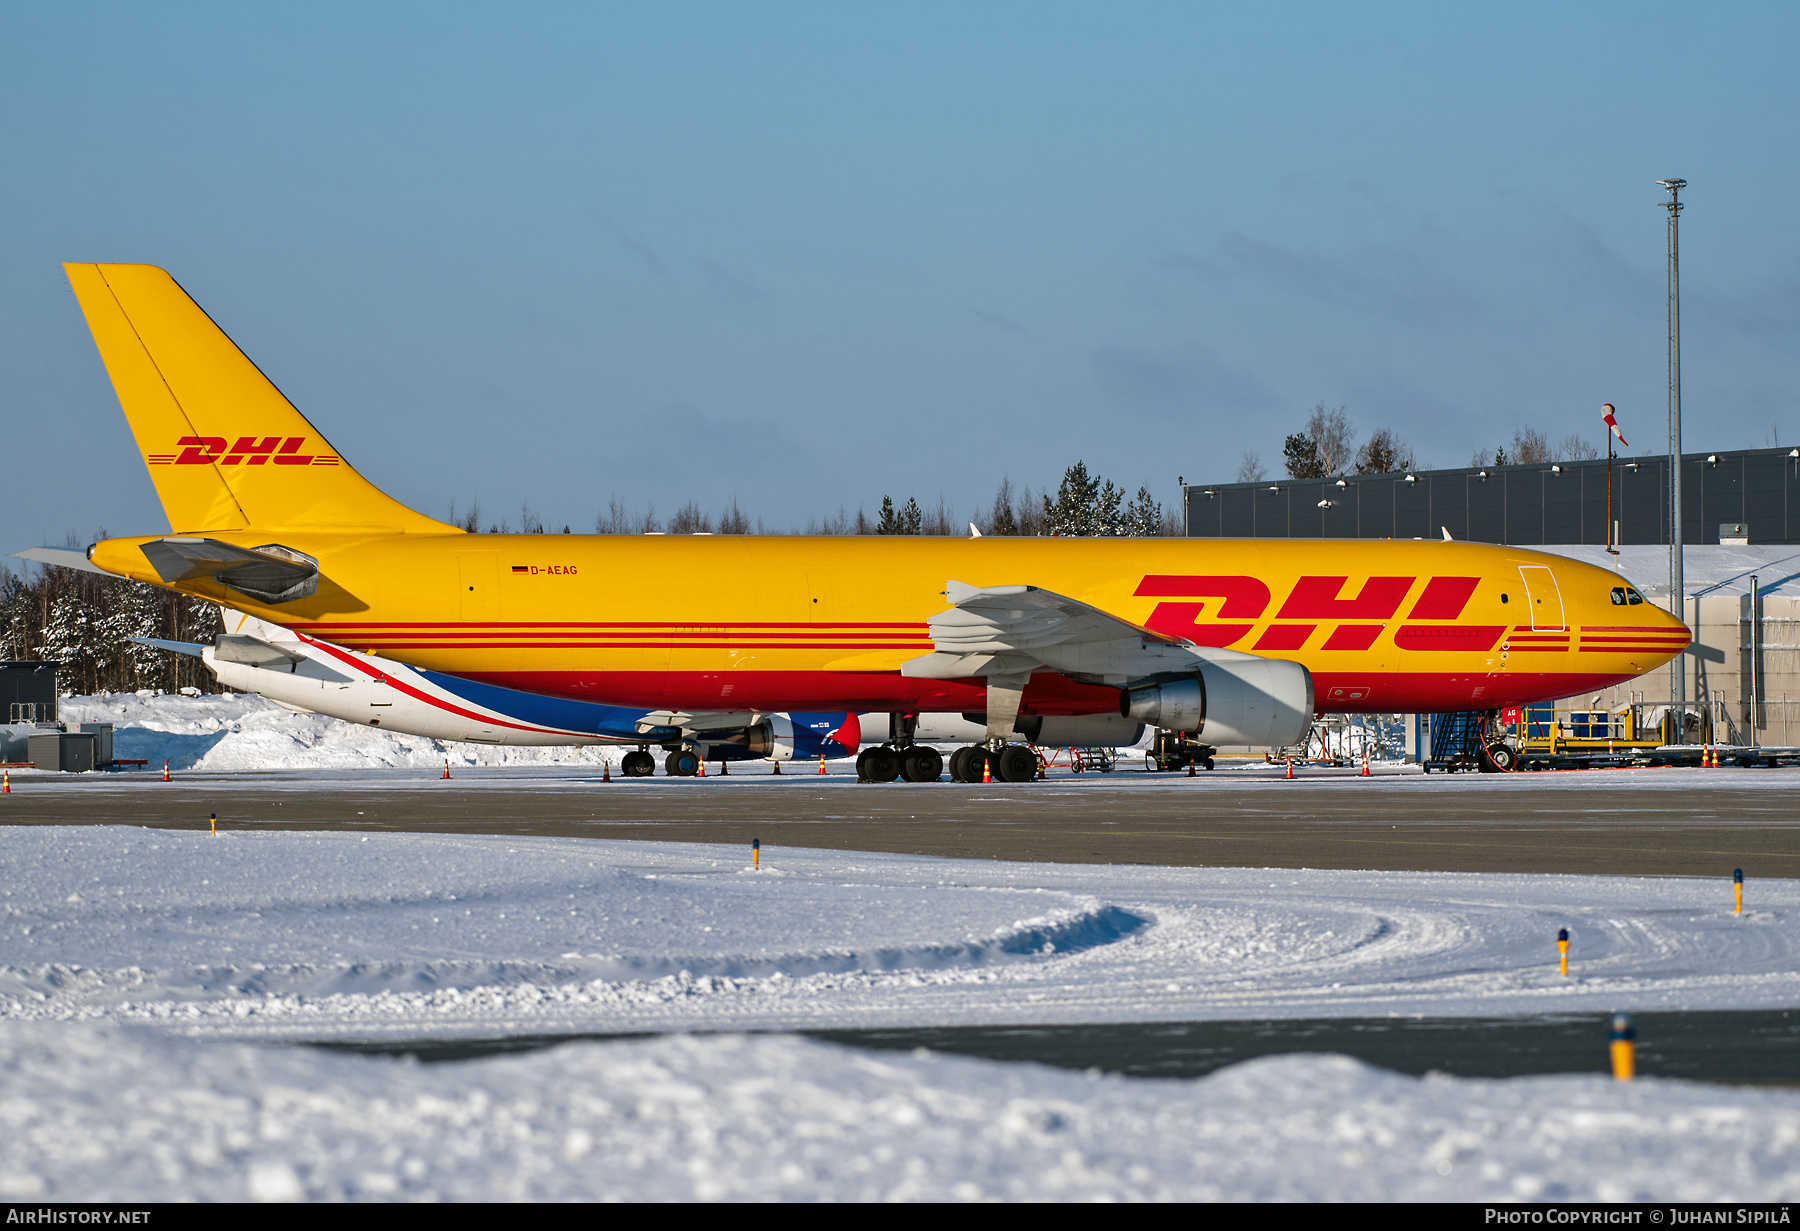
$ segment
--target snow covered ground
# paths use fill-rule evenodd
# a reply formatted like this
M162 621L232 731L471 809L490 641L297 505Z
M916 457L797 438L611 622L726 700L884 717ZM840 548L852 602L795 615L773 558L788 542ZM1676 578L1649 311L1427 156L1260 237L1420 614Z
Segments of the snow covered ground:
M155 768L168 759L172 769L229 772L281 769L433 768L449 760L453 766L586 765L597 768L606 760L616 766L623 749L551 747L503 747L464 743L451 743L364 726L321 715L293 713L261 697L243 694L189 696L120 693L63 698L58 707L61 722L113 722L115 758L148 760Z
M1565 1077L1484 1081L1400 1077L1339 1057L1278 1057L1237 1065L1197 1081L1135 1081L924 1054L868 1054L786 1037L671 1038L568 1046L527 1055L436 1065L242 1045L201 1044L115 1027L10 1025L0 1030L0 1198L43 1200L841 1199L1585 1200L1786 1201L1800 1198L1800 1095L1684 1083Z
M90 826L0 828L0 1019L160 1023L194 1035L259 1039L1181 1020L1410 1014L1497 1016L1580 1010L1786 1007L1800 1002L1800 881L1753 880L1743 917L1734 917L1727 877L1663 879L1063 865L954 860L822 850L769 850L753 873L745 849L704 845L381 833L199 832ZM1565 925L1573 937L1571 978L1557 975L1554 936Z
M773 848L754 873L741 847L528 838L226 830L220 836L122 826L0 827L0 1199L1059 1199L1792 1200L1800 1197L1800 1093L1569 1076L1492 1081L1402 1077L1341 1058L1288 1055L1237 1065L1196 1081L1122 1079L927 1054L864 1053L781 1035L685 1032L1427 1014L1483 1017L1572 1011L1800 1006L1800 881L1752 880L1743 917L1733 916L1728 875L1658 879L1021 864ZM256 698L101 698L66 701L63 717L118 723L118 756L169 759L191 784L236 791L249 770L263 789L327 790L432 776L446 757L479 787L590 790L601 751L453 746L289 713ZM1731 791L1790 781L1785 771L1637 771L1584 775L1389 779L1388 789L1445 791L1571 788L1570 811L1614 806L1603 790L1691 783ZM298 1041L640 1031L662 1036L435 1066L292 1046ZM1001 790L1205 789L1182 778L1125 772ZM785 789L753 768L746 777L621 783L628 791ZM58 780L107 802L126 798L129 775ZM1308 773L1278 791L1360 790L1355 779ZM1572 977L1556 974L1557 928L1572 931Z
M683 1030L1425 1012L1497 1014L1590 1008L1794 1005L1800 882L1756 881L1738 919L1725 881L1085 867L774 849L755 872L741 849L672 844L417 835L18 827L0 831L0 1200L933 1199L1791 1200L1800 1198L1800 1094L1645 1079L1628 1086L1581 1075L1493 1081L1402 1077L1340 1057L1286 1056L1241 1063L1196 1081L1133 1080L926 1054L865 1053L780 1035L677 1035L435 1065L282 1046L281 1041L566 1031ZM1574 977L1556 975L1552 937L1560 925L1574 933Z

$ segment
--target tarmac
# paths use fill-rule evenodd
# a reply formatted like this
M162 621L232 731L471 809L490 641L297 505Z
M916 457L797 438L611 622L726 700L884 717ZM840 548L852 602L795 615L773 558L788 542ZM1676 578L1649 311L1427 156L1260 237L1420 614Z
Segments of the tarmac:
M840 766L825 778L789 773L777 779L755 764L724 778L601 781L591 767L524 767L459 771L451 780L417 770L180 774L165 784L156 773L13 774L13 793L0 797L0 824L125 824L204 829L215 812L220 826L508 834L781 845L977 858L1094 863L1440 871L1676 875L1800 876L1800 771L1655 769L1500 775L1425 775L1399 768L1363 778L1351 770L1305 769L1289 782L1276 770L1234 770L1189 777L1129 771L1057 776L1027 784L857 784Z

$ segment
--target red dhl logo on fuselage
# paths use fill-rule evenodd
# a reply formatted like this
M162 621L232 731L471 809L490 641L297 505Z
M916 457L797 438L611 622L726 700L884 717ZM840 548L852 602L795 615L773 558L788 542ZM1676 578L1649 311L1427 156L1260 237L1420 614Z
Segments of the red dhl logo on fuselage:
M228 449L226 438L216 437L184 436L178 440L176 453L146 455L149 465L261 465L270 463L285 466L339 465L339 457L329 453L301 453L307 437L269 437L240 436Z
M1371 648L1387 624L1396 617L1418 578L1413 576L1371 576L1354 595L1344 596L1348 576L1303 576L1253 645L1238 647L1253 652L1295 652L1303 649L1323 622L1335 624L1318 650L1362 652ZM1248 636L1267 614L1273 596L1266 582L1248 575L1147 575L1133 593L1138 597L1220 600L1212 622L1200 623L1206 601L1159 602L1145 622L1148 629L1208 647L1230 648ZM1481 581L1479 577L1432 577L1404 617L1407 621L1431 620L1430 624L1404 623L1394 634L1395 647L1409 651L1482 652L1493 650L1510 625L1455 625ZM1683 630L1635 628L1583 629L1581 648L1592 651L1679 651L1690 640ZM1508 647L1528 652L1569 651L1569 628L1562 626L1514 636L1523 644Z

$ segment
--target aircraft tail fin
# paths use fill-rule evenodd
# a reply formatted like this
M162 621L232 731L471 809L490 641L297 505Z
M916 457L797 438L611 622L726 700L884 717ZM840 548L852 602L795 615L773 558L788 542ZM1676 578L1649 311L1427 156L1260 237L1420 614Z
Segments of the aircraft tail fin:
M367 530L410 533L457 533L456 528L421 515L387 496L355 471L165 270L150 265L71 263L66 270L174 533L187 534L249 529Z

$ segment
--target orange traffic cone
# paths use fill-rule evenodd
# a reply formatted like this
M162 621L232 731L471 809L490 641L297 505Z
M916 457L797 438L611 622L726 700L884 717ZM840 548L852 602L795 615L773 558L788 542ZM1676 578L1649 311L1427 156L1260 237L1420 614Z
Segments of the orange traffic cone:
M697 777L705 777L704 758L702 757L698 759L698 766L696 774Z
M169 761L165 759L163 766L162 781L166 782L171 781L169 767Z
M721 761L721 768L719 772L721 776L728 776L728 762L722 758Z
M1293 761L1291 757L1286 760L1286 767L1285 780L1294 780Z
M10 770L0 770L0 794L11 794L10 781Z
M443 780L449 780L451 776L448 759L445 759L442 777Z
M826 776L827 772L826 763L826 756L822 750L819 757L819 761L818 776Z
M992 762L991 755L983 753L983 773L982 780L983 784L991 784L992 780Z
M1191 778L1197 776L1196 771L1196 765L1194 760L1190 757L1188 761L1188 776Z
M603 760L603 782L610 783L610 760Z
M781 776L781 763L778 759L774 764L773 772L774 776Z
M1370 756L1368 751L1365 747L1361 776L1371 776L1370 765Z

